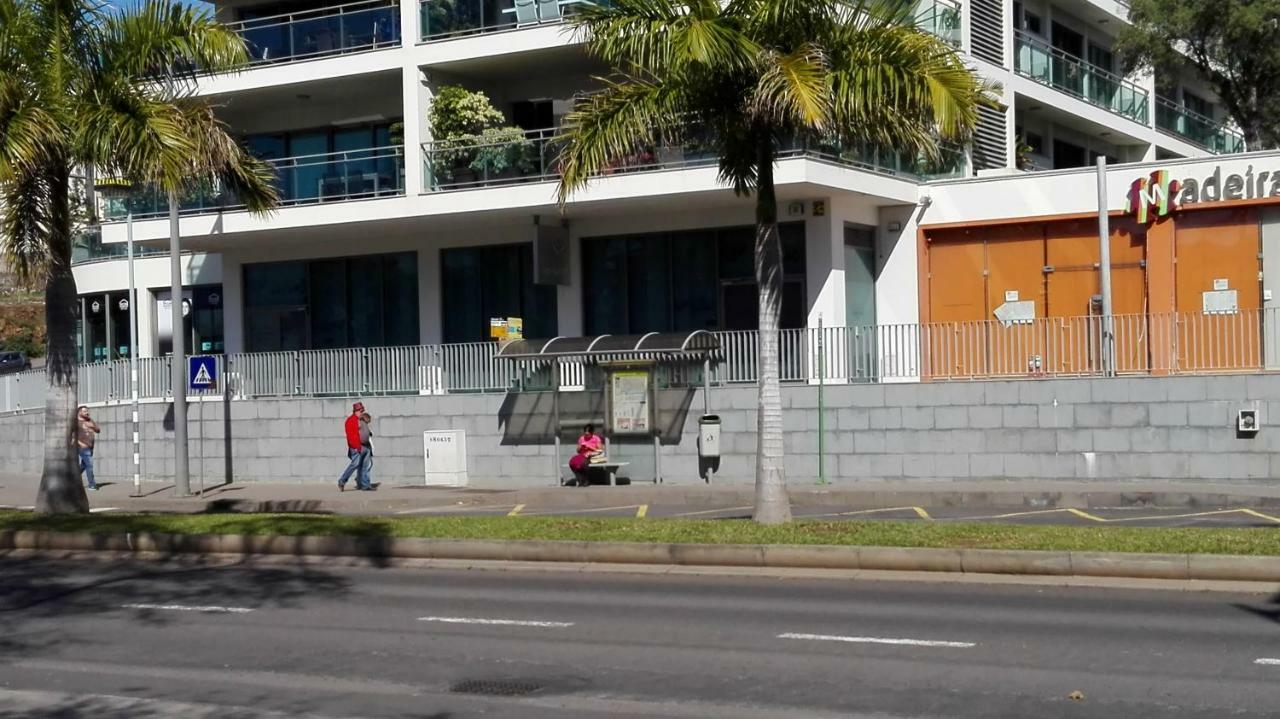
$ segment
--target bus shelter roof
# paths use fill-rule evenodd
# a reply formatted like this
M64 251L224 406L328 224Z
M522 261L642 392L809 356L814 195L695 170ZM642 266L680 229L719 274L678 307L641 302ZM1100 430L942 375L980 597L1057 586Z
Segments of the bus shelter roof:
M498 354L499 359L524 360L572 357L622 359L676 354L705 356L721 348L719 338L704 329L690 332L666 333L653 332L642 335L602 335L587 337L557 337L549 339L534 339L516 340L502 347Z

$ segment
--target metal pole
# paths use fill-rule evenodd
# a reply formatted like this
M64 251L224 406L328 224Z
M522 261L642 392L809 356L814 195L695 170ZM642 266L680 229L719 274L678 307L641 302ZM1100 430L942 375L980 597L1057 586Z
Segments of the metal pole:
M142 495L140 462L139 378L137 364L137 322L136 318L137 308L134 259L134 244L132 211L130 207L127 214L126 225L127 231L128 271L128 316L130 335L130 383L132 418L132 429L134 484L133 496L137 497Z
M825 374L825 347L823 321L819 315L818 328L817 350L818 388L818 439L817 443L818 451L818 484L823 485L827 484L824 459L825 449L825 400L824 396Z
M1102 302L1102 330L1101 345L1104 376L1115 376L1114 332L1113 328L1109 218L1106 176L1107 168L1105 156L1098 156L1097 163L1098 214L1100 253L1100 290Z
M172 339L171 368L174 426L175 470L175 497L190 497L189 453L187 429L186 382L186 355L182 307L183 289L180 256L180 236L178 199L175 192L169 192L171 289L171 333Z

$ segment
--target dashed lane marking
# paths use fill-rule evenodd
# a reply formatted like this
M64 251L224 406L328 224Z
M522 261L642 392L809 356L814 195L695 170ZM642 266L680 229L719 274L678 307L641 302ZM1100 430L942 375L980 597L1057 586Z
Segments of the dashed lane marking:
M633 504L620 506L577 509L555 510L532 512L524 516L554 516L583 513L603 512L636 509L643 505Z
M178 611L208 613L227 613L242 614L252 612L253 608L210 605L203 606L193 605L164 604L136 603L122 604L121 608L141 610Z
M1254 663L1259 665L1280 666L1280 659L1276 658L1267 658L1259 658L1254 661Z
M507 515L509 517L514 517L520 515L526 505L524 504L517 504L514 508L509 511Z
M752 510L754 506L746 505L748 506L733 507L718 509L713 509L673 514L671 517L688 517L727 512L735 512L748 510Z
M806 518L831 517L854 516L872 514L896 512L913 512L918 516L925 519L932 519L922 507L905 506L903 507L897 507L881 508L828 513L812 515L806 515Z
M638 506L636 514L636 518L644 518L647 514L648 508L648 504Z
M548 628L565 628L575 626L572 622L541 621L492 618L451 617L427 616L429 617L419 617L417 621L454 624L513 626Z
M777 636L781 639L792 639L818 641L894 645L947 648L974 648L976 644L968 642L898 638L830 635L796 633L784 633Z
M119 511L119 508L109 507L104 507L100 508L91 508L89 513L102 513L106 512Z

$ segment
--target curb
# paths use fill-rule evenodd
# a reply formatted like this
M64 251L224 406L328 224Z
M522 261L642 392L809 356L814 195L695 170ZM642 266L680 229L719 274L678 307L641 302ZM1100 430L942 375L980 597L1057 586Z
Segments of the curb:
M812 545L730 545L563 541L525 541L360 537L138 534L103 535L80 532L0 530L0 551L27 550L183 555L211 554L328 557L358 557L380 559L426 559L625 564L895 571L1157 579L1280 582L1280 556L1186 555L1012 550L907 548Z

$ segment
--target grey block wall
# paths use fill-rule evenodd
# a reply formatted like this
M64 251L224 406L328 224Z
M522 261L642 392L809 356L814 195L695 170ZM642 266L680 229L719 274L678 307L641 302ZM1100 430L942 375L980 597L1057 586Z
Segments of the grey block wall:
M1280 474L1280 417L1280 375L1097 379L832 386L825 388L825 468L832 483L1001 479L1193 482L1262 482ZM472 487L551 486L567 462L578 425L604 416L598 394L564 394L560 415L565 446L558 461L553 458L551 404L547 395L467 395L365 398L369 411L375 415L376 480L395 484L423 482L422 431L437 429L465 429ZM351 399L260 399L190 405L192 482L221 483L227 475L228 448L235 481L332 482L346 462L342 426ZM711 412L722 416L724 455L714 482L743 483L753 481L757 395L753 386L712 389ZM700 483L695 437L703 400L700 391L665 393L660 400L662 475L667 483ZM790 386L783 389L789 480L812 483L818 475L818 389L811 386ZM33 478L39 474L42 414L35 412L0 418L0 439L9 451L0 475ZM104 428L97 454L98 475L105 481L129 481L132 475L127 404L93 409ZM168 404L143 405L143 472L156 479L172 476L172 430ZM627 461L633 482L653 479L652 441L617 442L610 454ZM1253 437L1236 434L1236 411L1256 408L1263 428Z

